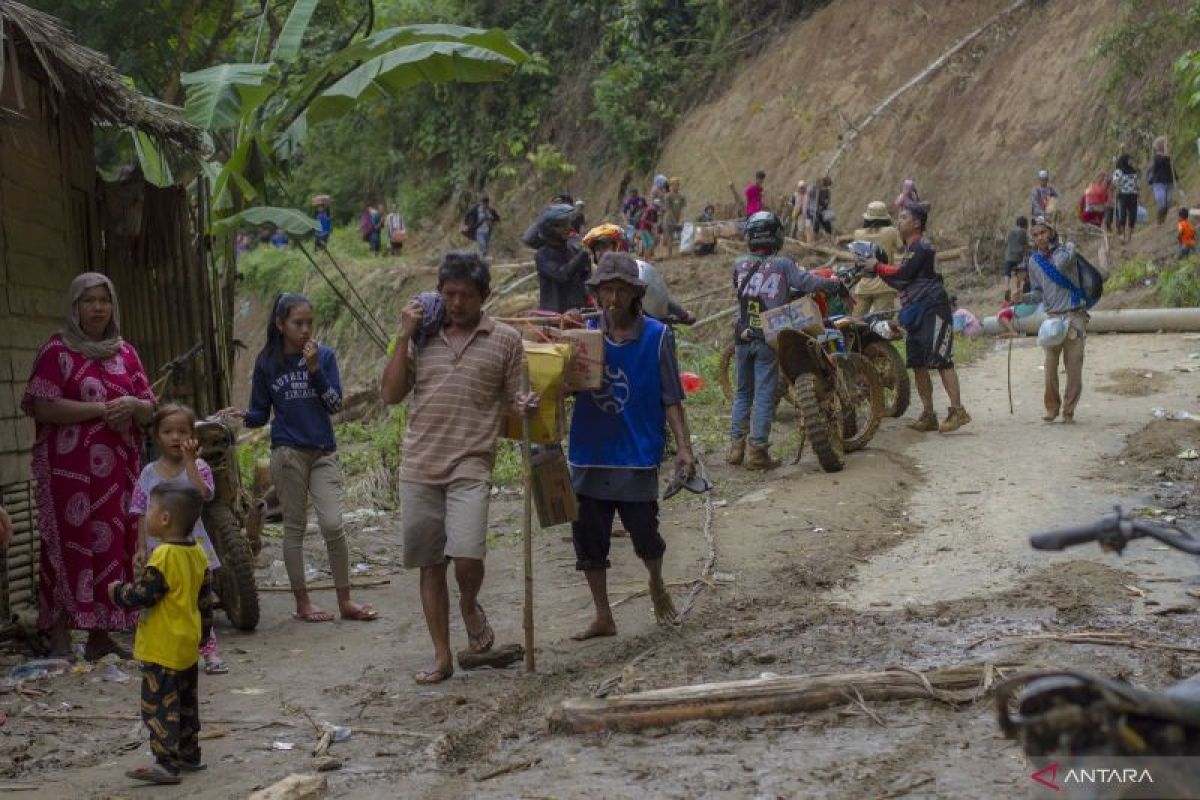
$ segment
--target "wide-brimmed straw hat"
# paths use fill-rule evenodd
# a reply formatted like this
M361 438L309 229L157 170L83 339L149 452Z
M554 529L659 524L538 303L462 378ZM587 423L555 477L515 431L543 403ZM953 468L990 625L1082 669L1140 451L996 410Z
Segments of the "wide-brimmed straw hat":
M891 222L891 218L885 203L877 200L869 203L863 217L864 221L884 221Z

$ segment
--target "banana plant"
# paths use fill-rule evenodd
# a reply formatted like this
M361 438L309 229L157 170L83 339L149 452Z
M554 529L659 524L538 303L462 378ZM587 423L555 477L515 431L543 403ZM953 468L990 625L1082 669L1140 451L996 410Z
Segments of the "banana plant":
M223 64L181 76L188 119L213 135L222 158L212 180L212 206L218 218L261 219L297 230L307 227L311 218L294 209L285 216L280 208L268 206L271 187L279 185L286 166L307 131L308 124L336 118L365 103L397 98L413 86L426 83L501 81L530 57L502 31L438 24L411 25L387 29L359 39L315 64L302 64L303 42L321 0L295 0L268 57L259 62ZM256 205L262 209L245 216Z

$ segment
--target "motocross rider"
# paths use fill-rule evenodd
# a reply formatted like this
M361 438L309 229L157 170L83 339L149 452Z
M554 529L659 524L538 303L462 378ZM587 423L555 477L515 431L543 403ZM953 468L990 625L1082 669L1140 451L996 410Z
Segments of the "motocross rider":
M738 257L733 266L732 278L739 309L735 330L735 359L737 374L737 389L732 413L731 440L726 459L730 465L744 465L748 469L773 469L781 463L768 453L770 431L774 418L779 375L776 354L765 339L761 321L761 312L785 305L801 295L819 293L846 294L845 288L841 281L821 278L804 271L790 258L778 253L784 242L784 226L773 212L761 211L747 219L744 232L750 253ZM749 447L747 453L747 427L749 427Z

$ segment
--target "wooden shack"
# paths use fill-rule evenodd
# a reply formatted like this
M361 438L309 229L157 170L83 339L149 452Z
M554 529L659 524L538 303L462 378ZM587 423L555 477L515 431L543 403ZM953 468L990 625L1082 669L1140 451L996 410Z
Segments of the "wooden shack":
M178 111L132 92L103 55L78 45L55 18L9 0L0 0L0 283L0 497L14 518L16 533L6 552L0 551L0 625L20 606L36 602L38 542L29 457L35 429L18 407L37 351L50 334L62 326L66 290L76 273L102 271L113 278L122 305L122 334L137 348L152 378L165 363L198 343L203 345L200 359L182 379L177 393L207 411L222 401L217 339L210 314L212 277L189 220L187 193L180 187L157 188L144 183L136 169L120 186L106 186L97 174L93 134L98 127L139 130L176 155L198 155L202 136Z

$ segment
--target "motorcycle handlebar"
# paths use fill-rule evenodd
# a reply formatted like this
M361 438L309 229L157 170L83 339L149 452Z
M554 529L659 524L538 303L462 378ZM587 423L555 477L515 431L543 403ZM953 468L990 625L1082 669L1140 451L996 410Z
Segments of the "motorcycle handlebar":
M1200 540L1185 531L1148 521L1131 518L1118 508L1115 512L1106 515L1097 521L1087 525L1064 528L1033 534L1030 539L1031 546L1039 550L1062 550L1077 545L1099 540L1119 550L1131 540L1143 537L1153 538L1175 549L1200 556Z
M1094 541L1103 533L1107 532L1115 527L1109 516L1097 522L1086 525L1063 528L1034 534L1030 538L1032 548L1040 550L1063 550L1070 547Z

